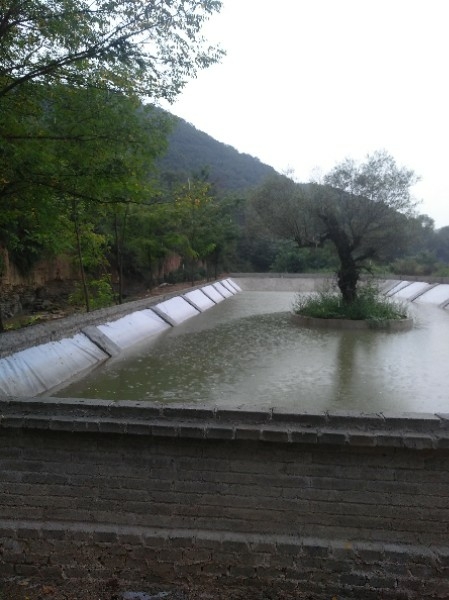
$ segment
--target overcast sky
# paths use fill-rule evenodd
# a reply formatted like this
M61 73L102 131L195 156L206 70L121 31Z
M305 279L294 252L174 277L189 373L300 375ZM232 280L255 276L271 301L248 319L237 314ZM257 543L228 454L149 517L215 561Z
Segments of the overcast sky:
M221 63L199 74L197 79L190 82L169 110L218 140L256 157L280 171L294 170L296 180L307 181L316 168L326 172L346 157L361 159L378 149L384 149L394 156L398 164L412 168L422 179L413 190L416 197L424 201L418 211L434 218L436 227L449 226L449 87L448 70L449 48L449 0L255 0L223 0L222 12L211 19L204 29L205 36L211 41L219 43L228 53Z

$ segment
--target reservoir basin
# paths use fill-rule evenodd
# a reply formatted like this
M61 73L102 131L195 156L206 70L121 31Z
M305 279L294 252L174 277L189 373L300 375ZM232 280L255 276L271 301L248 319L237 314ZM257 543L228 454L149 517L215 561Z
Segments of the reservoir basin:
M149 343L141 344L104 363L82 379L57 390L52 396L60 397L200 404L234 407L288 408L296 411L353 410L368 412L449 412L449 312L432 305L409 305L410 314L414 320L413 330L403 332L319 330L303 328L293 322L290 311L297 293L244 291L157 336Z

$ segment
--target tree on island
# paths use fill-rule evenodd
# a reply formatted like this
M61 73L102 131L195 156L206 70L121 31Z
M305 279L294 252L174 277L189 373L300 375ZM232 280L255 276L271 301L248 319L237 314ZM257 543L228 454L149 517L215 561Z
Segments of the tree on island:
M416 205L409 190L418 180L413 171L396 165L394 158L384 151L377 151L360 164L350 159L346 159L323 178L322 183L299 184L284 176L278 176L270 179L253 194L252 204L256 212L272 233L282 238L293 240L299 248L319 248L331 242L338 257L337 283L344 303L351 304L357 299L357 286L361 271L369 269L370 261L384 258L405 244L409 235L408 221Z

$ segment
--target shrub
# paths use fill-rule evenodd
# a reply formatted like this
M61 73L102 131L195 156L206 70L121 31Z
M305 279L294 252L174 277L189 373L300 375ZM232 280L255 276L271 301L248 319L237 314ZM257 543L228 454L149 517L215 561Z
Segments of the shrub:
M115 303L114 294L109 276L105 275L99 279L88 281L88 288L90 303L90 308L93 310L109 306ZM69 304L76 306L80 306L84 304L85 300L83 290L81 285L77 282L74 292L69 297Z
M297 314L316 318L333 319L366 320L371 321L373 325L388 320L395 320L407 318L408 314L404 304L387 298L380 294L377 287L372 282L360 285L356 300L351 303L345 303L341 295L332 290L325 290L309 295L297 295L292 310Z

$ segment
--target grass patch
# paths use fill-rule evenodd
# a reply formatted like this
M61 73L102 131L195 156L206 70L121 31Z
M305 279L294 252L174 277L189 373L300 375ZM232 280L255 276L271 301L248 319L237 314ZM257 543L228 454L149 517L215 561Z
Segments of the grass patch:
M17 330L25 327L40 323L45 321L44 315L38 314L33 315L22 315L14 317L5 322L4 325L5 331L13 330ZM2 600L1 595L0 600Z
M326 319L364 320L370 322L374 326L389 320L400 320L408 317L408 313L404 304L390 299L380 294L377 287L370 283L359 286L357 299L352 303L348 304L344 302L340 294L329 290L318 292L308 296L304 295L298 295L293 306L293 313L305 316Z

